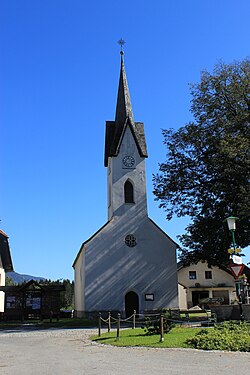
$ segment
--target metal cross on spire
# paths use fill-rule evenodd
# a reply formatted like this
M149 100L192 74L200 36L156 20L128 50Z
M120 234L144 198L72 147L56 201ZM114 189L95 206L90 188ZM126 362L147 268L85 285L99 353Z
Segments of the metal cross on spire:
M121 38L118 42L119 46L120 44L121 51L120 49L120 54L123 55L124 54L123 50L123 46L126 42Z

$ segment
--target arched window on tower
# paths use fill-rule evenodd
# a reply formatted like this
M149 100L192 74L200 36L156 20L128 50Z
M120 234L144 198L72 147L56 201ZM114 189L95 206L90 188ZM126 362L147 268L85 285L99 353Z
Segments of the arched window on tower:
M128 180L127 180L124 185L124 199L125 203L134 203L134 191L132 183Z

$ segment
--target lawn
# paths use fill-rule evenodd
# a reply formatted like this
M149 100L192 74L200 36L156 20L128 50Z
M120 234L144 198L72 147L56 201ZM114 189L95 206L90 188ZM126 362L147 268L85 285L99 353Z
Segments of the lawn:
M141 328L131 329L125 329L120 331L120 337L118 341L116 338L116 331L108 333L103 333L101 337L95 336L91 339L100 343L113 345L118 346L139 346L154 347L177 348L186 348L190 347L185 343L187 339L193 338L199 331L200 333L201 328L195 328L177 327L179 326L172 328L170 332L164 335L164 342L160 342L160 335L146 335L145 331Z
M21 321L11 321L7 322L1 321L0 324L0 330L11 329L25 325L29 325L34 326L34 328L42 329L59 328L86 328L93 327L97 326L97 321L93 320L89 320L82 318L62 318L64 319L59 319L59 321L53 319L51 323L49 319L44 319L43 321L37 320L28 320L22 323Z

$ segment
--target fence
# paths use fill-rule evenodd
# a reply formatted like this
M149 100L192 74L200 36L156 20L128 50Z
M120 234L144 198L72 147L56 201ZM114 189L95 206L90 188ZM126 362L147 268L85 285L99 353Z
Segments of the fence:
M98 322L98 335L100 338L103 324L107 325L107 331L110 332L112 324L116 326L116 340L120 340L120 333L121 323L127 327L132 327L133 329L140 324L142 326L154 327L153 330L159 331L160 337L160 342L164 342L164 331L166 331L166 328L170 326L171 323L182 324L186 324L190 325L195 323L194 321L190 321L190 317L182 319L179 315L179 320L175 315L171 316L171 313L169 311L167 316L162 313L138 314L134 310L134 313L129 317L123 320L120 313L117 314L117 318L112 317L109 311L107 319L102 318L102 312L99 313ZM199 323L206 323L208 326L211 322L208 320L199 320ZM150 330L148 327L148 331Z
M107 319L103 319L101 315L103 314L99 313L98 322L98 336L101 336L101 330L102 322L106 324L107 324L107 328L109 333L111 329L111 323L116 324L117 334L117 341L120 337L120 329L121 323L127 323L125 324L132 323L132 327L134 330L136 323L136 311L134 311L134 312L129 318L125 319L121 319L121 315L122 314L118 313L117 318L112 317L110 312L108 312L108 317Z
M121 319L121 314L117 312L117 318L112 317L110 312L103 312L108 319L102 319L102 313L99 313L98 318L98 336L101 336L101 330L103 325L106 324L108 332L110 332L112 325L116 327L116 339L119 340L120 336L120 331L121 325L128 327L136 328L136 325L145 326L145 322L148 318L151 324L158 323L160 334L160 342L164 342L164 326L166 322L175 324L196 325L203 325L207 326L214 325L217 321L222 322L225 320L242 320L243 315L244 320L250 321L250 305L242 305L242 316L240 314L240 307L237 305L221 305L213 307L211 310L189 310L169 309L165 311L169 316L164 315L162 311L152 312L154 311L145 311L144 314L137 314L136 311L129 317L125 319Z

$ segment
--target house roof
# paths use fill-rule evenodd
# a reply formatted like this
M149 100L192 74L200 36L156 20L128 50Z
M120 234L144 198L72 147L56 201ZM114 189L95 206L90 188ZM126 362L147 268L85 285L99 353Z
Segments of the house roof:
M5 271L12 271L14 270L13 267L11 255L8 240L8 235L1 230L0 231L0 262Z
M27 282L20 285L2 286L0 286L0 291L9 292L20 292L24 291L30 287L30 286L34 286L38 289L50 292L59 291L65 291L65 285L59 284L46 284L40 283L35 280L32 279Z
M104 164L106 168L108 164L108 156L117 156L119 151L120 145L127 126L129 126L131 130L137 146L140 156L144 157L148 156L147 152L145 136L144 131L144 126L142 122L135 122L134 120L128 85L124 63L123 52L121 52L121 62L120 75L117 100L115 121L106 121L105 149Z

